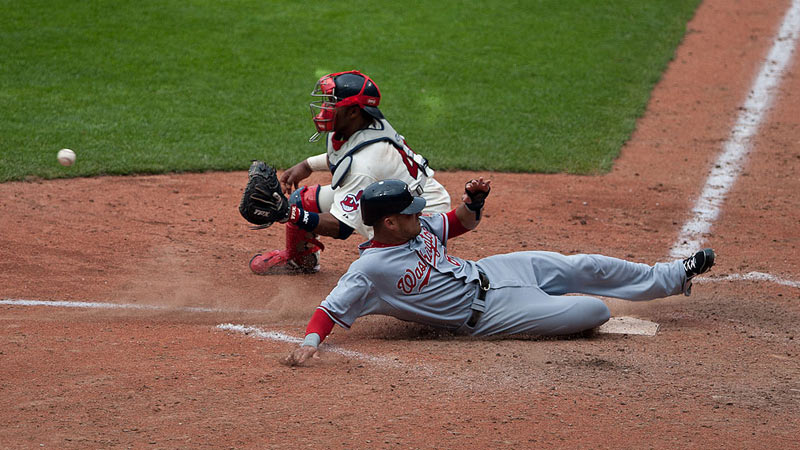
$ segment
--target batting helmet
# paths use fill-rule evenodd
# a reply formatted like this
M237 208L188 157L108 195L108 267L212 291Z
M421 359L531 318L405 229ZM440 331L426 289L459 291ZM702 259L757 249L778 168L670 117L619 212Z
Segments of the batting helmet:
M372 183L363 192L360 201L361 212L363 223L368 226L374 226L381 218L393 214L416 214L423 210L427 201L422 197L412 195L407 184L400 180L390 179Z
M334 127L335 108L356 105L376 119L385 118L378 108L381 96L378 86L367 76L356 70L352 71L335 73L326 75L320 78L311 94L312 96L320 99L310 103L311 112L317 131L310 141L315 141L321 133L333 131Z

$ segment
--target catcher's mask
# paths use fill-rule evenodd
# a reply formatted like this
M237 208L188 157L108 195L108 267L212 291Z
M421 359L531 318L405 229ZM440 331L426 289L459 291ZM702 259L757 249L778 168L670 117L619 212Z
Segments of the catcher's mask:
M427 203L423 197L412 195L406 183L400 180L390 179L373 183L366 188L361 195L360 204L363 223L368 226L373 226L384 217L393 214L415 214L421 212Z
M377 119L384 119L383 115L377 107L380 102L380 92L378 86L367 76L356 70L352 71L335 73L326 75L320 78L311 94L313 98L320 98L310 103L311 114L317 131L308 141L313 142L319 139L322 133L334 131L335 123L335 108L357 105L373 117Z

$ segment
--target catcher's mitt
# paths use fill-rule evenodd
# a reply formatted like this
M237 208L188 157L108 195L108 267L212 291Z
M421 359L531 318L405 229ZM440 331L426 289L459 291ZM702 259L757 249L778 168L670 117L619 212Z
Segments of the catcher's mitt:
M249 222L256 225L251 229L260 229L269 227L275 222L286 222L289 214L289 203L281 188L275 169L262 161L254 160L251 165L248 173L249 179L238 208L242 216Z

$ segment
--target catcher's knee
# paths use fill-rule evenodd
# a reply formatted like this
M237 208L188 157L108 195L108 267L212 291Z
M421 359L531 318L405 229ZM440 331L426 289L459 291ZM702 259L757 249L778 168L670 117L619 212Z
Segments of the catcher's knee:
M318 184L317 185L307 186L303 186L295 190L291 195L289 199L289 203L310 212L318 213L322 212L322 210L319 199L320 199L320 191L322 186Z
M313 232L316 228L319 222L318 214L325 212L329 212L333 201L333 192L330 186L322 186L318 184L310 186L304 186L297 189L292 193L289 199L289 204L299 208L304 213L310 213L309 220L303 220L297 219L293 222L296 226L304 230ZM346 239L353 233L354 229L339 220L339 229L335 239Z

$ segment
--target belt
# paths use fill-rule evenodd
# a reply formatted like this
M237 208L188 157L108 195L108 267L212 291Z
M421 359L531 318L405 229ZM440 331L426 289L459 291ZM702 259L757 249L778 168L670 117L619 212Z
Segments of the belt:
M480 319L484 311L485 300L487 293L490 288L490 283L488 278L483 271L478 270L478 275L479 287L475 300L472 305L472 313L467 323L470 328L474 327Z

